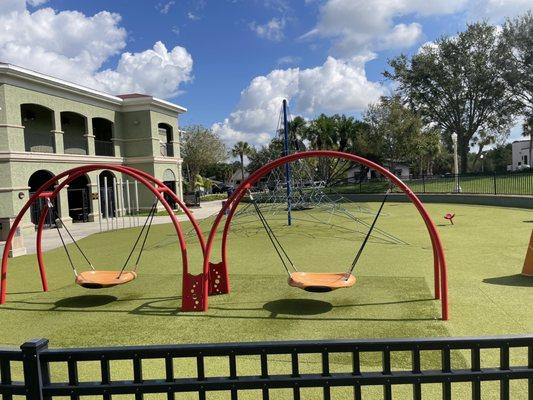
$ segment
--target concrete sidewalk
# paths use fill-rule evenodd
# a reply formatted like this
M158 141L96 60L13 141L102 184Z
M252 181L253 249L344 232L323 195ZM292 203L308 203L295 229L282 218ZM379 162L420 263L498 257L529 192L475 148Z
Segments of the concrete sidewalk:
M74 223L69 229L75 239L78 240L93 234L100 232L100 224L97 222L89 222L87 223ZM202 203L200 208L195 208L191 209L195 218L199 220L207 218L217 213L221 208L221 200L206 202ZM63 246L56 229L46 229L43 233L43 238L42 242L44 252L53 249ZM27 254L34 254L36 251L36 234L32 233L24 236L24 243L26 248ZM162 224L171 223L170 217L168 216L158 216L154 217L153 224ZM125 228L129 228L129 220L126 216L124 219L118 218L119 230L125 222ZM187 220L187 216L183 214L177 216L178 220L182 221ZM102 227L105 232L107 226L106 221L102 219ZM0 242L0 249L3 253L5 242ZM141 215L140 224L142 225L146 217ZM62 232L66 236L66 232Z

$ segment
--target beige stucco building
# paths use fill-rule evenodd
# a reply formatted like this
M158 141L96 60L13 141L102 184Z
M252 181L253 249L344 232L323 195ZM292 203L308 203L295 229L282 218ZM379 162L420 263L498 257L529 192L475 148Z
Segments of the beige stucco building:
M51 177L67 169L85 164L110 163L135 167L153 175L163 181L181 197L181 166L178 118L186 109L178 105L147 95L131 94L115 96L38 73L13 65L0 63L0 241L4 240L14 218L28 198L29 194ZM61 193L57 206L62 219L67 223L89 221L100 218L102 188L105 180L109 181L124 179L111 171L99 171L82 176ZM21 234L32 229L38 211L35 207L24 220ZM142 189L139 193L140 206L144 208L150 207L153 198ZM114 209L109 212L121 212Z

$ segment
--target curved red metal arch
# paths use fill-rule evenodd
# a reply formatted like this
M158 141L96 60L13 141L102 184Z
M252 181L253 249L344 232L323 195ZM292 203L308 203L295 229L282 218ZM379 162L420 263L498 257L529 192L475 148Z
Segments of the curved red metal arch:
M352 154L334 151L317 150L295 153L275 160L265 165L253 173L239 186L220 211L213 224L207 240L203 271L204 275L209 277L210 281L208 285L210 294L229 293L228 261L227 242L231 222L238 205L245 194L259 179L278 167L297 160L315 157L341 158L364 165L380 173L405 193L416 207L425 223L431 240L434 262L434 284L435 298L441 300L441 315L443 320L449 320L447 272L444 252L441 240L435 225L421 201L412 191L409 187L387 169L365 158ZM211 258L214 242L219 225L226 214L227 216L223 231L221 245L222 249L222 259L220 263L212 263ZM207 310L207 296L203 308ZM218 281L215 288L214 277Z
M190 304L195 304L196 296L192 295L187 285L192 278L203 279L202 274L198 276L191 275L189 271L186 242L181 226L172 209L162 194L167 193L180 207L185 213L191 222L199 240L202 250L205 254L205 240L199 225L190 211L180 199L169 188L156 178L147 173L134 168L110 164L96 164L79 167L68 170L52 178L43 184L29 199L16 217L8 235L2 258L2 269L0 291L0 304L4 304L6 299L8 262L8 257L13 238L23 216L36 199L43 197L53 200L66 185L83 174L97 170L111 170L125 174L137 180L153 193L156 198L160 201L169 215L176 231L181 249L183 269L183 286L182 309L186 311L197 310ZM49 208L44 207L40 216L37 229L36 250L43 290L48 291L45 266L42 254L42 233ZM54 184L58 184L52 192L45 190ZM65 179L59 183L64 177Z

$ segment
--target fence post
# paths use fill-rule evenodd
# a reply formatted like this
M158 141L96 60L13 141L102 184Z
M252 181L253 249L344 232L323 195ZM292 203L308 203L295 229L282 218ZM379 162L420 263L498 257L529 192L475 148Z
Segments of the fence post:
M494 191L494 195L497 195L497 187L496 180L497 182L496 175L496 171L494 171L493 176L493 181Z
M423 193L426 193L425 182L425 175L426 174L422 173L422 179L423 189Z
M47 400L43 395L43 385L50 384L50 377L48 365L42 364L40 358L40 353L48 348L48 339L33 339L21 345L23 361L23 371L26 390L26 396L27 400Z

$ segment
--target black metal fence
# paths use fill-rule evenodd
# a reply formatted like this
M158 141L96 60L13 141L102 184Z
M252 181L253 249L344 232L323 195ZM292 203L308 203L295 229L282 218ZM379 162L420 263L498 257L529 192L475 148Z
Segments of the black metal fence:
M380 388L379 398L387 400L396 398L392 389L398 386L410 386L412 399L451 399L455 385L468 384L468 399L498 399L533 398L533 335L503 337L372 340L303 341L124 347L69 349L48 349L48 339L37 339L24 343L19 350L0 350L0 394L7 400L19 395L31 400L61 398L80 399L87 395L110 400L116 395L128 395L132 398L143 399L145 394L159 394L168 399L173 399L179 393L191 398L206 399L213 392L224 392L225 398L238 399L247 394L253 394L249 398L276 399L281 398L306 399L305 391L311 388L319 388L319 398L330 399L335 389L349 390L351 395L334 398L376 399L375 394L367 397L365 390L369 387ZM393 359L399 353L408 355L409 368L396 369ZM310 354L317 357L318 371L309 371L302 359ZM460 369L454 366L455 351L469 359L469 365ZM273 371L272 365L278 357L286 357L286 372ZM14 363L21 363L23 381L19 382L11 378ZM193 364L192 373L175 367L175 360L188 360ZM380 360L370 368L361 360L368 354L379 354ZM426 356L438 354L439 368L433 369L427 368ZM117 361L123 370L126 363L131 374L129 378L117 378ZM497 351L496 362L485 365L483 354L488 351ZM349 357L350 363L344 363L346 370L339 371L338 364L330 361L340 356ZM499 389L486 392L484 382L499 382ZM142 367L153 361L159 362L159 368L150 368L149 378ZM79 370L87 364L93 364L93 373L81 375ZM427 385L439 387L440 395L427 395ZM511 380L522 384L517 393L511 389ZM223 368L212 368L214 363L223 363ZM65 374L54 374L62 365ZM241 360L247 360L247 368L241 368ZM284 390L284 396L278 396L278 390ZM256 368L251 367L250 362L256 362Z
M510 173L487 174L468 174L436 176L405 177L401 179L416 193L454 193L477 194L504 195L533 195L533 172L508 172ZM340 181L332 187L332 191L336 191L340 193L374 193L386 191L389 182L380 178L375 178L368 180L362 180L352 178Z

